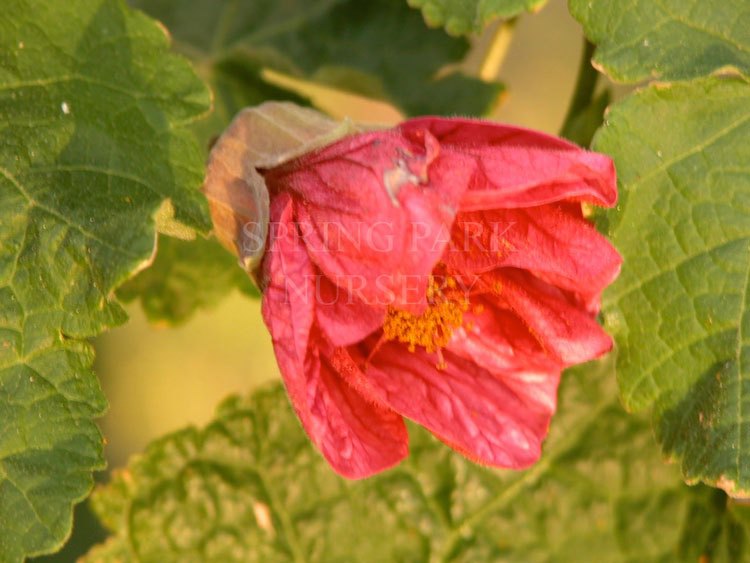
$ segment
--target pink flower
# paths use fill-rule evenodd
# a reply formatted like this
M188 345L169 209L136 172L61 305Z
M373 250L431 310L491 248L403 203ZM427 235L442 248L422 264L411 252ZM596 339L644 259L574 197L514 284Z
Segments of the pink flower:
M611 349L611 339L596 322L601 291L617 276L622 259L582 215L581 202L611 207L616 201L615 171L610 159L545 134L485 121L428 117L409 120L392 129L352 135L261 171L270 195L270 231L260 273L263 294L262 311L290 399L308 435L336 471L349 478L366 477L395 465L409 453L404 416L422 425L447 444L479 463L506 468L526 468L538 460L555 406L560 373L566 367L597 358Z

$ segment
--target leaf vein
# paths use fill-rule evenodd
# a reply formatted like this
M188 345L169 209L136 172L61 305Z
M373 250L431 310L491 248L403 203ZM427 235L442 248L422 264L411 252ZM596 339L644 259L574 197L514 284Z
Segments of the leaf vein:
M55 210L35 200L10 172L4 168L0 166L0 173L4 176L15 186L18 191L29 203L32 207L36 207L50 214L72 229L79 232L88 238L99 243L103 246L131 259L138 259L142 258L140 254L118 247L111 243L101 238L79 225L72 222L66 217ZM20 257L21 252L17 253Z

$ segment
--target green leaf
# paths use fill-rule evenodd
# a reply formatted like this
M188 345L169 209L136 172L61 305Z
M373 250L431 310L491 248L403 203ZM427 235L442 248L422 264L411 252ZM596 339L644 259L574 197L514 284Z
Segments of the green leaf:
M175 220L201 232L210 227L205 204L198 190L202 175L202 158L191 136L183 128L208 109L209 94L184 60L168 54L168 39L155 23L113 0L50 2L42 0L7 0L0 21L0 421L0 561L20 561L26 555L54 551L71 530L71 505L85 497L92 485L91 470L103 468L101 436L93 421L107 406L91 368L93 353L87 339L125 320L124 311L110 298L114 288L150 259L155 235L153 215L166 199L171 199Z
M70 563L76 561L98 544L105 541L109 537L109 533L102 525L91 509L89 502L84 501L74 506L72 532L62 549L54 553L30 558L26 561L30 563Z
M187 241L161 236L159 240L157 256L153 264L117 290L117 296L126 301L140 299L146 316L151 322L175 325L186 321L196 310L214 306L227 294L235 288L252 297L258 297L259 293L244 270L238 266L237 259L215 241L199 238L194 241Z
M657 437L667 455L680 461L685 478L717 485L736 495L750 495L750 340L750 167L750 84L742 78L710 78L669 86L653 86L639 92L612 108L594 144L595 149L614 156L621 188L620 205L607 215L611 239L625 259L622 274L605 295L605 322L619 344L617 372L625 407L638 411L654 404Z
M481 32L489 23L498 18L512 18L526 11L537 11L543 7L547 0L406 0L410 6L421 9L426 23L433 27L443 27L450 35L464 35Z
M629 83L642 81L651 78L667 81L695 78L708 75L719 69L731 67L744 73L750 73L750 4L744 0L568 0L571 13L583 26L587 37L598 46L594 59L596 66L615 80Z
M254 93L231 102L221 102L223 92L217 88L220 99L218 111L224 113L224 125L238 109L237 104L254 105L266 99L289 99L280 91L271 92L260 76L260 69L267 68L355 93L391 102L409 114L431 113L481 115L492 109L502 88L498 83L491 84L456 73L436 77L442 66L462 61L470 45L467 40L448 37L440 31L427 29L418 13L408 8L403 0L294 0L282 2L271 0L236 2L230 0L134 0L133 4L161 20L175 37L177 47L193 59L207 77L213 78L230 64L240 64L247 82Z
M434 561L684 561L715 554L717 545L747 546L747 529L723 492L680 484L673 468L662 464L646 421L625 414L616 401L611 366L605 364L566 373L558 414L541 462L526 472L494 471L473 464L412 424L410 459L380 476L357 482L340 479L310 446L280 386L264 389L247 399L231 398L220 407L215 421L203 430L188 428L155 442L93 496L93 505L105 524L116 533L107 543L91 552L87 561ZM742 561L722 556L711 561ZM699 518L702 523L698 534L694 528Z

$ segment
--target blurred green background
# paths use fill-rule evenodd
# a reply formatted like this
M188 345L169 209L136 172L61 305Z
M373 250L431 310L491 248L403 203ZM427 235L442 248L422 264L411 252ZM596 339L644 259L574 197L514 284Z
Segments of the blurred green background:
M107 472L125 465L128 457L143 450L151 440L189 424L201 425L210 420L217 404L230 393L246 393L259 384L279 377L269 336L260 318L260 302L234 292L215 309L200 311L185 324L176 328L156 327L148 323L137 302L128 306L129 323L100 337L95 343L97 352L96 370L110 404L108 414L99 422L107 442L108 471L98 476L99 481L107 480ZM574 88L583 42L580 26L569 16L565 0L551 0L540 13L519 18L513 34L513 39L497 77L509 88L493 116L497 120L554 133L559 133ZM386 105L277 77L280 85L295 86L312 98L319 107L340 118L347 115L356 121L394 123L400 119L398 112ZM76 509L76 524L73 537L64 550L56 555L38 559L49 561L73 561L93 543L102 539L105 534L88 512L85 503ZM494 31L491 27L477 42L466 66L475 68Z

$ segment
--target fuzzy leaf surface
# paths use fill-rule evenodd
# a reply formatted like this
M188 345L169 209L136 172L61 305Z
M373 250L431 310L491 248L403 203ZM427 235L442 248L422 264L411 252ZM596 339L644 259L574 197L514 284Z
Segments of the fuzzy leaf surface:
M625 414L616 399L611 369L604 363L566 373L559 411L541 462L526 472L492 471L473 464L419 428L411 426L411 455L406 462L376 477L361 481L348 481L338 477L308 443L280 385L264 389L247 398L231 398L220 407L215 420L204 429L189 428L159 440L95 494L93 504L102 521L115 533L108 542L90 551L87 562L130 561L417 561L512 561L525 562L603 560L615 562L696 560L706 554L714 561L747 561L748 536L741 508L727 501L725 493L704 487L689 488L678 481L675 468L663 465L646 420Z
M92 470L103 468L102 438L93 420L104 413L106 402L91 368L94 353L87 339L125 320L124 312L112 297L112 290L150 259L155 241L154 213L169 199L175 220L188 229L204 231L210 226L205 204L198 190L202 175L202 156L186 127L209 108L209 94L185 61L169 53L168 39L156 23L113 0L54 2L30 0L9 0L3 4L0 33L0 561L21 561L25 556L57 550L70 531L72 504L84 498L92 486Z
M641 410L653 406L657 437L666 455L679 461L684 475L689 481L705 481L742 497L750 494L750 188L750 84L740 77L701 79L691 83L647 87L612 108L594 143L594 148L614 157L621 186L619 206L604 217L612 240L625 259L622 274L603 296L607 329L615 336L619 347L617 373L623 402L628 409Z
M722 68L731 67L746 74L750 73L750 4L745 0L569 0L569 8L573 16L581 23L588 38L598 46L593 60L595 65L616 81L629 83L652 79L665 81L690 79L708 75Z

